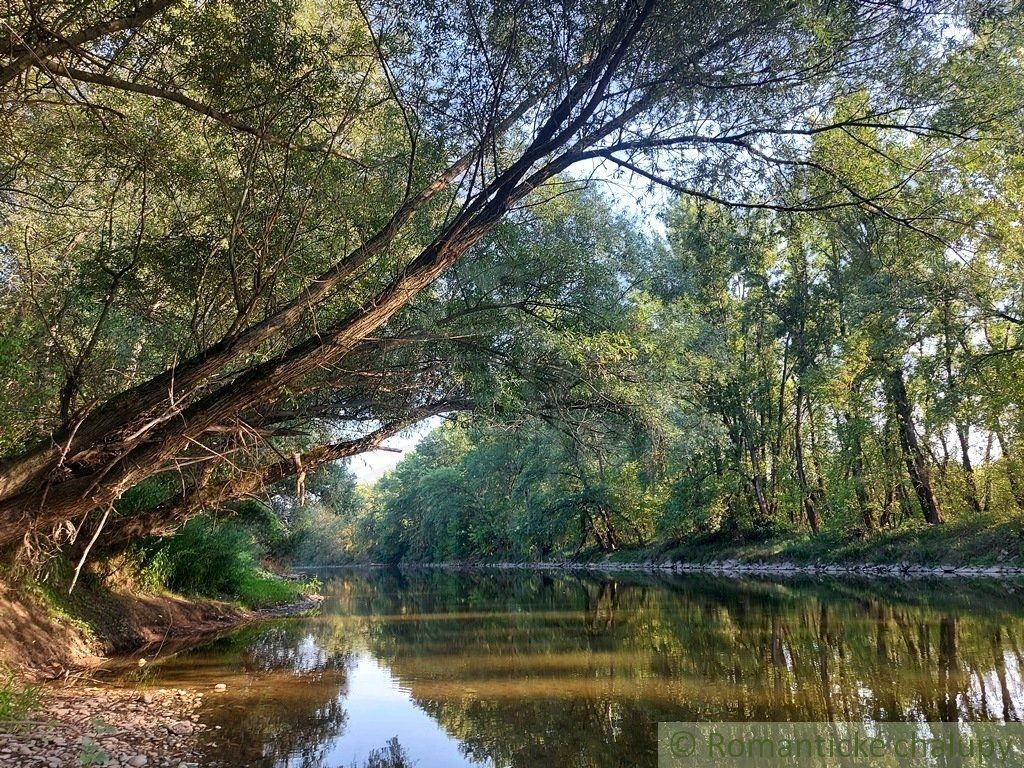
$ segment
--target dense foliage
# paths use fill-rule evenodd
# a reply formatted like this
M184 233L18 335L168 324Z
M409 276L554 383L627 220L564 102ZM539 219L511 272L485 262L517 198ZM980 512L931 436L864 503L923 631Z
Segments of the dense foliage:
M388 559L534 555L676 538L693 531L841 526L869 531L919 517L934 525L961 506L979 515L1019 503L1021 264L1021 72L1018 4L993 0L850 2L739 0L473 0L439 5L421 0L89 0L27 0L6 11L0 53L0 546L36 563L63 554L76 564L174 531L199 515L238 509L238 502L290 487L308 549L329 528L358 552ZM320 471L426 417L470 411L479 426L441 433L340 523L307 488ZM656 194L642 198L640 215L621 204L647 184L677 197L662 227L650 227Z
M285 540L283 527L270 508L260 504L244 504L231 521L217 521L207 516L194 518L168 538L149 542L132 551L130 561L139 575L142 585L152 589L168 589L185 595L235 599L250 607L260 607L293 601L300 595L300 587L265 570L262 563L264 559L279 552Z
M668 550L695 541L785 540L822 532L835 549L853 541L895 542L894 535L947 521L946 551L928 551L928 560L992 559L1020 554L1024 515L1021 328L1024 274L1015 222L1023 205L1018 147L996 145L970 146L944 157L942 174L923 176L900 197L904 212L923 224L918 228L856 210L796 216L783 212L735 212L713 204L676 203L667 215L665 236L654 239L632 262L615 265L616 281L626 287L599 331L548 327L531 344L561 360L559 391L564 402L585 403L557 413L506 412L457 420L436 430L358 505L339 504L345 525L331 529L346 545L333 551L335 559L403 560L532 559L635 548ZM852 137L828 150L843 153L864 173L883 172ZM912 157L930 152L924 140L891 144L891 153ZM887 557L913 555L913 545L900 544Z

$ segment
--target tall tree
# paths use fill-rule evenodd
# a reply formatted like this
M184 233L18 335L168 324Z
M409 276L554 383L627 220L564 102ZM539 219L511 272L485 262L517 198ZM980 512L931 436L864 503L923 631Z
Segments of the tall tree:
M176 467L223 463L248 436L263 437L292 398L336 393L338 413L365 399L364 393L339 391L336 380L355 359L373 359L375 345L403 324L400 315L514 211L567 183L565 173L604 162L689 195L762 209L827 210L857 206L914 227L890 204L898 186L869 176L852 177L825 155L812 160L823 172L813 194L787 183L795 169L807 166L807 137L865 129L933 133L955 142L972 124L930 126L928 115L957 88L934 73L959 45L925 3L834 4L748 0L510 3L499 0L440 6L413 0L372 5L262 2L28 5L3 55L3 84L10 107L4 153L6 258L24 290L16 302L40 329L53 381L33 393L39 405L36 423L15 437L0 472L0 547L50 532L114 502L130 487ZM749 452L755 496L764 505L765 474L753 423L736 426ZM74 278L92 281L86 291L68 293L61 272L69 254ZM956 9L970 26L972 7Z

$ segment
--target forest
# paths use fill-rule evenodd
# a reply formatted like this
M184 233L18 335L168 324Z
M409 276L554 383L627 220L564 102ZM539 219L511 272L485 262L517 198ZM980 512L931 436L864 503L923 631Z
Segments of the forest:
M544 277L573 287L573 310L547 308L544 322L529 335L529 360L532 395L508 394L524 385L520 376L504 376L487 414L462 414L436 428L392 471L367 490L343 466L326 467L307 482L311 497L297 508L286 492L275 503L298 521L299 560L322 563L356 561L540 560L644 548L649 555L688 541L723 545L746 540L823 537L818 556L829 557L829 546L854 540L867 546L944 523L943 543L966 537L981 557L1019 546L1024 498L1019 447L1022 374L1017 309L1023 283L1019 249L1001 236L965 254L925 235L855 213L801 219L775 214L735 215L720 208L680 202L668 212L665 238L647 238L623 225L582 250L584 263L573 263L574 248L562 247ZM600 252L619 252L614 266L587 278L584 272ZM583 206L585 217L601 207L595 200ZM914 192L934 201L923 182Z
M941 530L1019 555L1024 519L1024 66L1019 4L994 0L565 0L549 1L299 0L23 0L4 7L0 71L0 548L18 569L91 562L131 554L159 570L216 540L228 547L237 527L257 532L253 554L310 563L551 559L713 541L816 540L837 546ZM426 420L440 425L373 488L359 486L343 462Z

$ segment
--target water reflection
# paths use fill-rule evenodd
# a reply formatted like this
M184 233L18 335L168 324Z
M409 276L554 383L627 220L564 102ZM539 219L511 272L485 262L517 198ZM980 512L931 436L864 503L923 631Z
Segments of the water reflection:
M324 574L326 600L320 615L253 628L168 660L155 671L163 685L227 683L227 692L210 696L202 716L215 729L207 758L225 765L284 766L344 766L401 757L423 768L474 765L541 767L655 765L655 725L660 720L1020 720L1024 712L1020 640L1024 616L1012 584L791 581L784 583L691 576L658 577L632 573L614 577L523 572L374 571ZM396 735L402 750L388 752L385 744Z

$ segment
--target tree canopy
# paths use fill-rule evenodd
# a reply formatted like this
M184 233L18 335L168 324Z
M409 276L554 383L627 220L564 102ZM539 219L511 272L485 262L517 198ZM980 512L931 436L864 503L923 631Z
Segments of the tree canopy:
M472 410L496 422L537 424L524 443L506 446L524 462L567 468L557 483L537 465L528 494L550 497L530 514L543 518L553 503L590 518L582 533L612 548L624 536L645 541L661 523L648 510L713 508L722 519L773 519L797 505L812 530L835 506L829 471L859 500L864 527L879 525L896 505L919 506L928 522L940 521L949 454L932 455L954 426L965 500L977 509L993 498L970 468L971 429L992 443L984 462L1017 460L1018 409L1020 56L1016 12L1010 3L669 0L427 3L416 0L230 0L73 3L25 0L7 11L0 74L4 102L0 147L0 421L0 546L35 552L130 543L294 477L299 493L319 467L367 449L424 416ZM628 181L677 195L662 238L594 188ZM458 477L436 476L417 495L459 504ZM480 519L474 536L489 541L504 523ZM500 450L479 466L507 472ZM903 465L911 490L893 478Z

